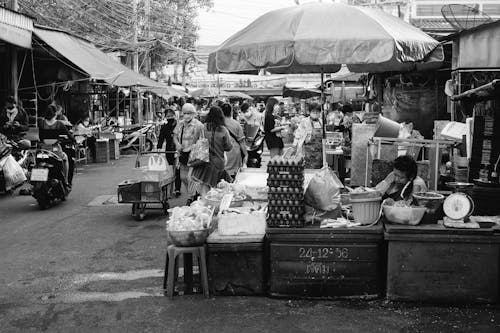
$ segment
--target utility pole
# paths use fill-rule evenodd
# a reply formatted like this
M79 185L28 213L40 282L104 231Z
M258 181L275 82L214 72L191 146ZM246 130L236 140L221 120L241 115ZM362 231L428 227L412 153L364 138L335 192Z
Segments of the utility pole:
M146 38L149 42L149 40L151 36L150 30L151 22L151 14L150 16L151 10L151 4L150 0L145 0L145 5L144 3L145 9L145 16L146 26L145 24L146 29L145 30ZM151 60L149 50L146 50L144 56L146 57L145 62L145 67L147 74L148 77L150 77L150 73L152 69L151 66Z
M133 0L132 4L133 6L133 49L134 47L132 59L133 69L135 72L139 73L139 64L138 41L138 8L139 0ZM138 87L136 87L137 105L137 119L138 123L142 123L142 107L141 109L142 100L140 91ZM132 101L132 88L131 90L131 101ZM133 112L132 109L132 102L131 104L131 112Z
M151 9L151 5L150 0L145 0L144 7L145 5L145 28L146 40L148 40L149 42L150 36L150 22L151 18L150 15ZM147 77L150 77L151 69L151 60L149 50L144 51L144 57L145 57L144 61L146 74ZM148 105L146 113L147 114L146 118L152 120L153 116L151 98L148 97L148 101L147 105ZM150 96L150 94L147 95Z
M138 43L138 8L139 0L133 0L132 4L133 8L133 49L134 47L133 54L132 62L133 66L133 70L136 72L139 72L139 64Z

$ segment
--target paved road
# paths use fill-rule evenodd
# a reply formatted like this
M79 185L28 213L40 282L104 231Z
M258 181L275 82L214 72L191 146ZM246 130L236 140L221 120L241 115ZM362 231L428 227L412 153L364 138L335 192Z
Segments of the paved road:
M200 295L180 296L171 301L164 297L161 289L165 248L164 216L154 211L144 222L137 222L130 216L130 205L118 205L112 201L119 181L133 176L134 157L123 157L118 161L104 165L94 164L82 167L76 175L74 189L67 202L42 212L38 209L33 198L28 196L0 196L0 332L282 332L439 332L459 331L468 332L500 332L500 311L498 307L485 305L454 307L391 303L383 301L307 301L253 297L220 297L205 299ZM172 205L184 203L186 198L172 200Z

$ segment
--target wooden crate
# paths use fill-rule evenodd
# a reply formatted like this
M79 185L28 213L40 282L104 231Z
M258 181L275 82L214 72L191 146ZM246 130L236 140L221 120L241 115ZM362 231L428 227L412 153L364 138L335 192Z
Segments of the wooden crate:
M95 163L108 163L109 161L109 139L97 139L96 142L96 156Z
M318 227L272 230L268 229L267 237L269 243L270 259L269 292L271 296L335 298L344 297L362 297L373 298L380 297L384 294L385 267L384 263L385 255L383 240L383 229L381 224L375 226L356 229L322 229Z
M493 229L447 229L440 225L405 226L387 225L385 236L388 243L387 298L391 300L420 301L426 301L450 303L465 302L496 302L498 298L500 239L499 235L494 234Z
M252 296L265 294L265 269L264 236L220 236L217 231L210 235L207 241L207 259L210 294L232 296Z

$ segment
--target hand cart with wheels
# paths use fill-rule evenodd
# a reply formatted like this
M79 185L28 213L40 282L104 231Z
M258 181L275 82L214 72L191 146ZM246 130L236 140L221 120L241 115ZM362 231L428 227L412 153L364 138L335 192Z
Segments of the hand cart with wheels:
M159 209L163 210L164 214L168 216L168 209L170 208L168 200L172 196L174 184L174 177L175 173L173 169L170 171L163 171L149 170L148 167L141 167L141 155L162 154L166 152L155 152L157 151L144 154L139 153L135 163L135 169L137 177L133 179L121 182L118 186L118 203L132 203L132 208L131 213L134 218L139 221L143 220L146 215L146 209ZM161 208L155 207L151 207L151 204L161 204ZM171 168L172 166L167 166Z

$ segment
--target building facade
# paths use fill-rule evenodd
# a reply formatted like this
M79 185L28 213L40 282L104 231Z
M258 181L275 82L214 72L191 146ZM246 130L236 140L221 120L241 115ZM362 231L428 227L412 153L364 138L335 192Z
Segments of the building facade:
M424 31L432 35L446 35L455 32L500 19L500 0L411 0L409 3L409 19L410 23L418 27ZM443 17L443 13L447 18Z

